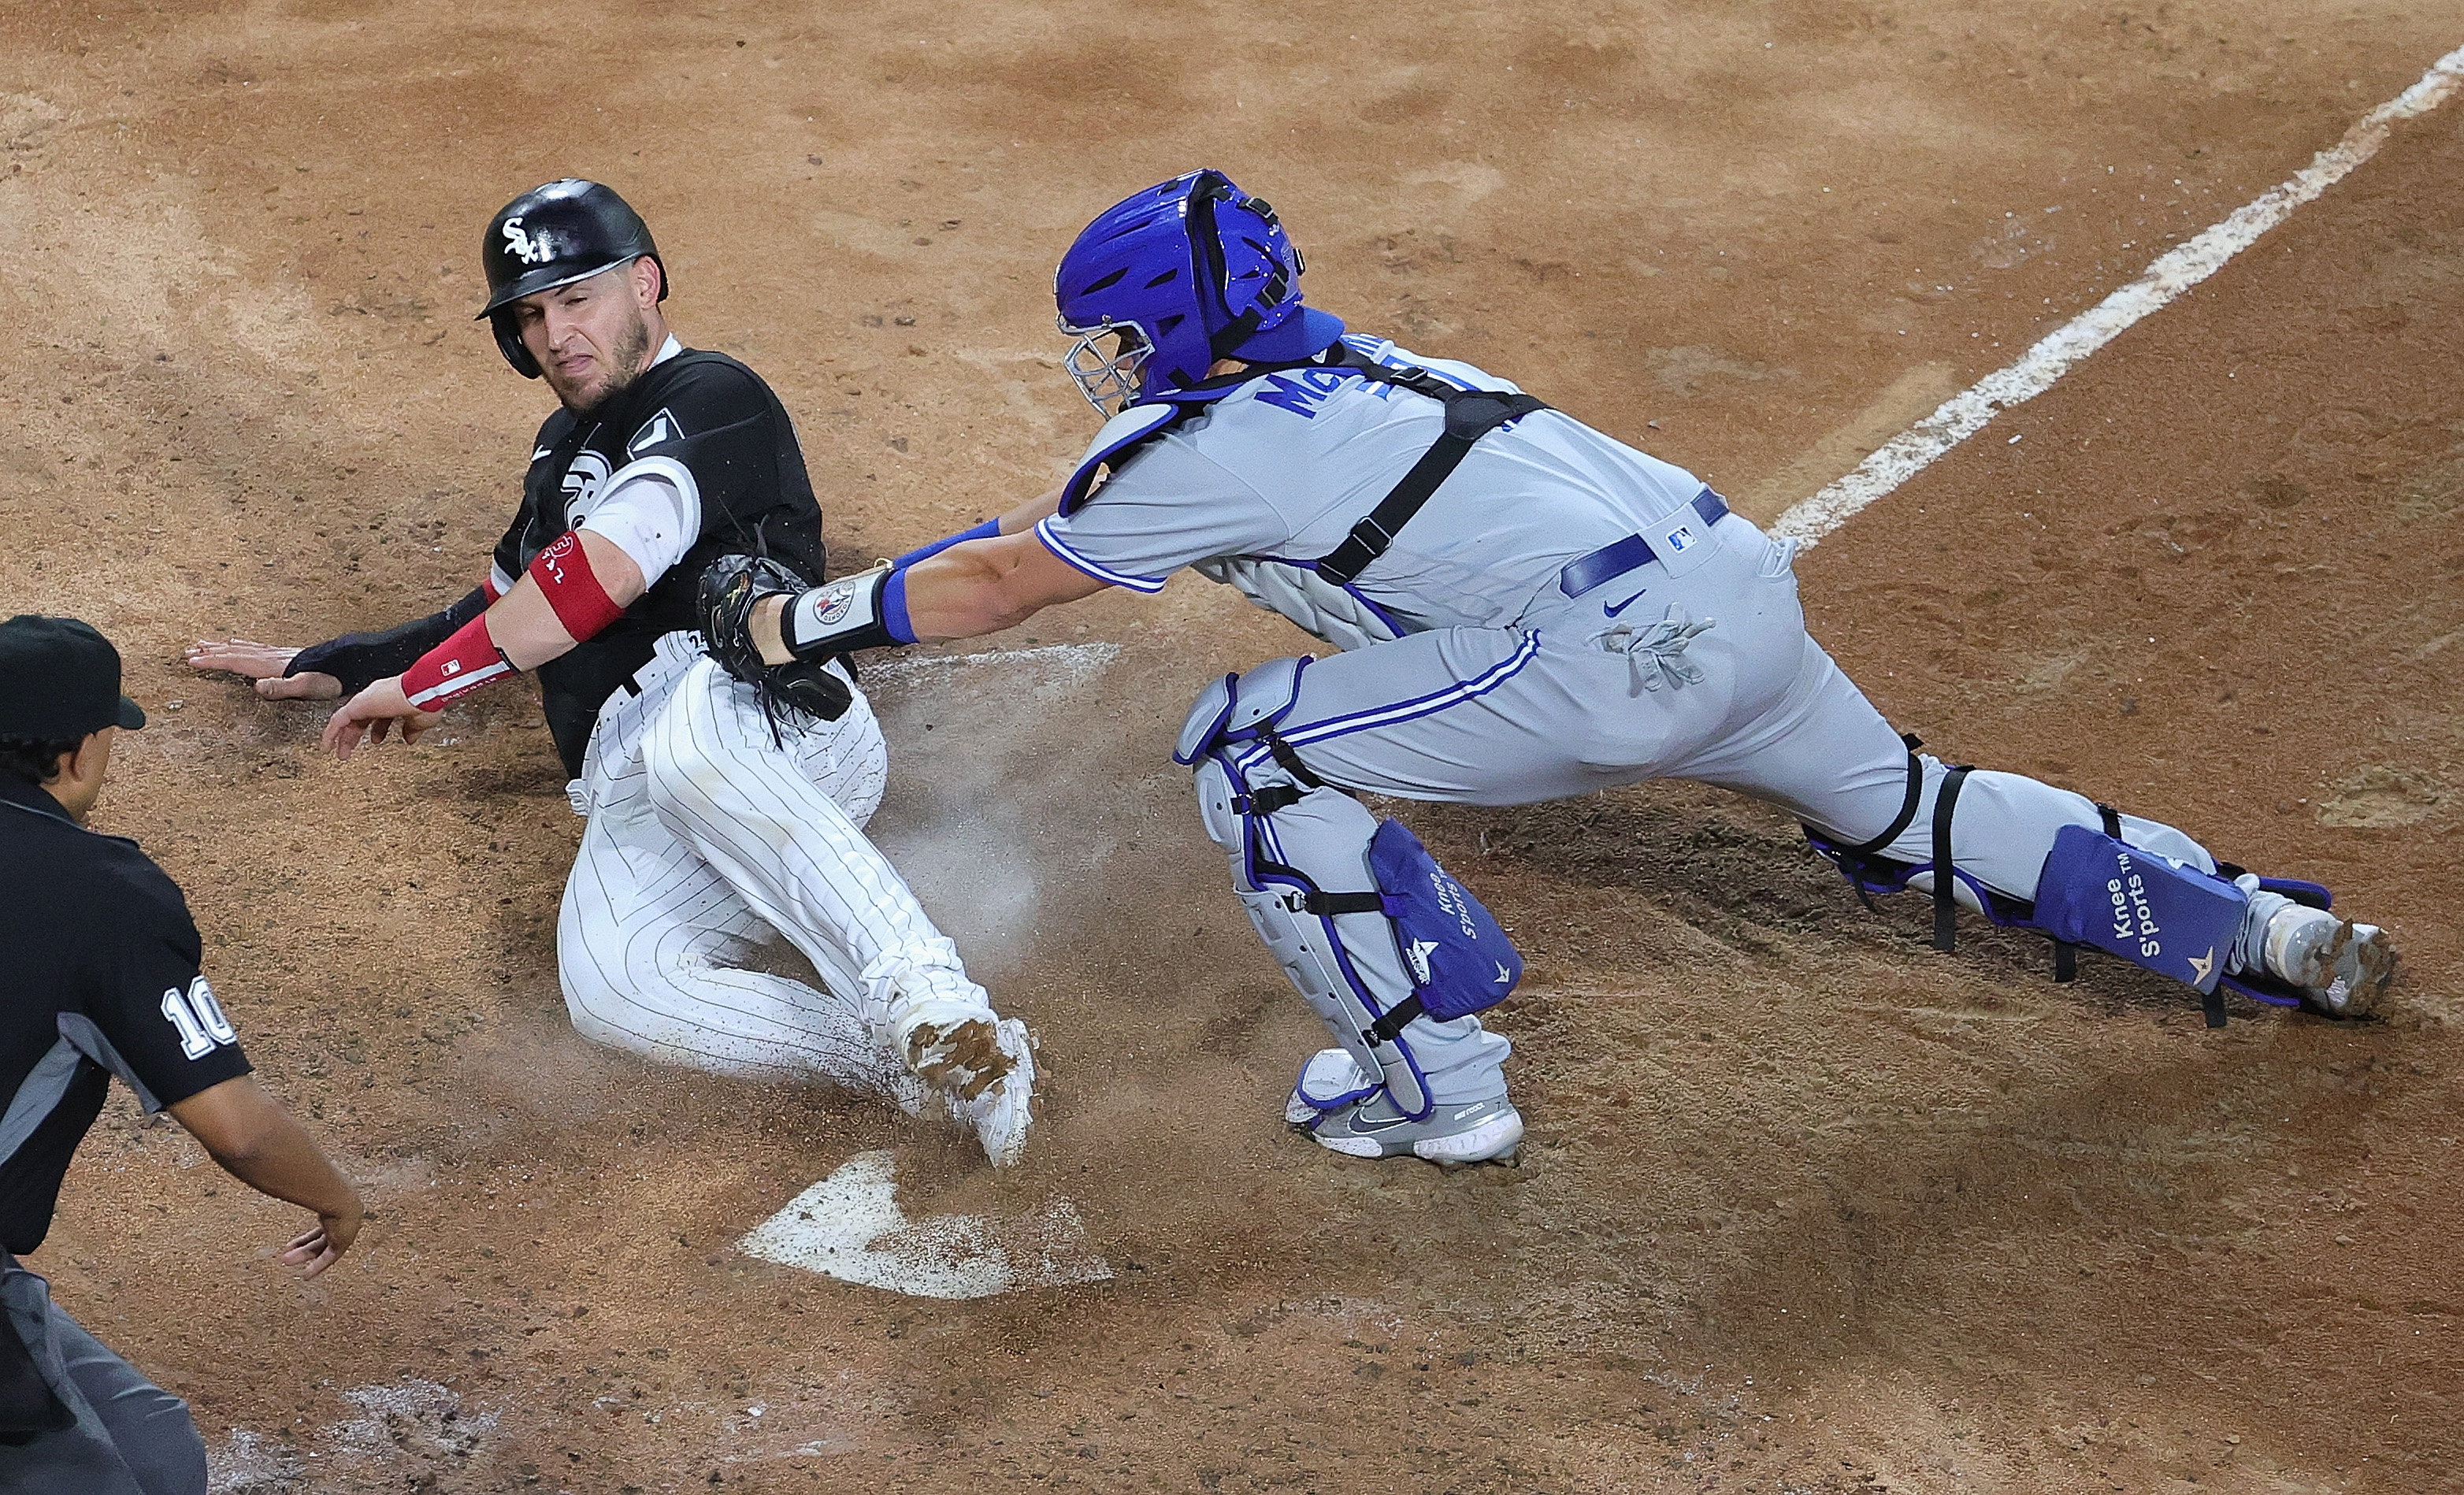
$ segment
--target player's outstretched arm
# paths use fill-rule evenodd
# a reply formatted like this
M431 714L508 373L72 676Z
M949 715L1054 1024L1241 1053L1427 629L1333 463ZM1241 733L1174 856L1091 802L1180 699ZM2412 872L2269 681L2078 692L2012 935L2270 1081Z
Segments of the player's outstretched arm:
M1017 534L1031 528L1044 518L1057 512L1063 489L1057 487L1039 497L1028 501L1001 516L903 554L890 561L893 569L909 568L961 543Z
M319 1275L350 1248L360 1233L366 1213L359 1196L290 1114L249 1075L239 1075L169 1106L169 1111L228 1173L263 1194L314 1211L318 1224L288 1242L280 1259L309 1279Z
M383 741L391 728L408 744L436 722L443 706L473 688L558 658L610 623L649 588L640 565L612 540L591 530L572 531L543 551L511 590L401 673L372 682L330 717L321 741L340 759L346 759L363 739Z
M312 670L290 674L289 666L302 650L300 647L270 645L243 638L199 640L186 650L186 662L200 671L231 673L253 681L257 693L268 699L331 700L343 693L343 682L333 674Z
M347 634L304 648L270 645L248 639L200 640L186 651L188 664L199 671L235 673L255 682L257 693L268 699L328 700L356 693L377 679L399 673L487 608L491 600L488 590L477 588L441 611L379 631Z
M1032 517L1022 530L955 547L909 571L905 589L910 625L921 642L973 637L1015 626L1047 607L1079 600L1105 589L1106 583L1062 561L1034 535Z

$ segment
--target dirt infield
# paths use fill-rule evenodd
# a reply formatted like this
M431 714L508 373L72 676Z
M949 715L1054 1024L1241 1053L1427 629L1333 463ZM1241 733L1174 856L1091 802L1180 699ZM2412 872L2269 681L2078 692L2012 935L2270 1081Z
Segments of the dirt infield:
M650 1068L574 1037L554 978L554 911L578 831L532 695L499 687L416 751L321 759L321 718L186 672L181 645L229 631L302 641L429 610L473 583L545 404L470 321L486 215L522 187L568 171L617 185L659 233L680 334L762 370L798 418L841 566L921 541L1048 485L1094 424L1057 368L1047 276L1076 225L1128 189L1206 161L1274 200L1310 257L1310 298L1424 352L1463 356L1706 476L1764 519L2322 147L2464 38L2464 4L1593 6L634 7L18 2L0 13L0 605L86 616L119 640L155 726L123 745L97 824L140 838L190 892L214 981L261 1071L365 1182L380 1215L341 1269L302 1288L259 1257L294 1224L121 1099L86 1144L36 1267L83 1323L196 1406L224 1492L957 1489L2431 1491L2464 1460L2455 836L2464 814L2464 103L2399 128L2382 155L2203 285L1831 537L1799 562L1815 631L1889 715L1948 758L2025 770L2183 825L2237 862L2322 880L2396 934L2408 964L2387 1019L2350 1024L2247 1008L2211 1033L2189 996L2104 960L2054 986L2038 943L1982 933L1936 956L1913 907L1870 915L1773 814L1683 785L1515 811L1395 806L1518 933L1531 974L1503 1022L1532 1137L1518 1170L1345 1163L1285 1132L1277 1105L1317 1030L1248 934L1166 748L1200 682L1305 642L1206 583L1090 602L969 649L1004 657L876 671L894 779L876 828L1003 1006L1037 1025L1055 1079L1026 1166L995 1178L955 1133L843 1098ZM889 1148L909 1215L1074 1213L1111 1279L955 1303L903 1297L751 1259L736 1242L818 1178Z

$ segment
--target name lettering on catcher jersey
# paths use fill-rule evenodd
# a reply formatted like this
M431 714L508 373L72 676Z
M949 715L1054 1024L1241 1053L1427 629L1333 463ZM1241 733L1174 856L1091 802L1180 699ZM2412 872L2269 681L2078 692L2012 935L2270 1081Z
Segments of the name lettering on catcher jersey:
M1319 406L1347 379L1355 377L1344 369L1309 368L1288 375L1281 373L1267 375L1257 397L1259 403L1312 420ZM1377 384L1370 389L1379 399L1391 396L1392 386Z

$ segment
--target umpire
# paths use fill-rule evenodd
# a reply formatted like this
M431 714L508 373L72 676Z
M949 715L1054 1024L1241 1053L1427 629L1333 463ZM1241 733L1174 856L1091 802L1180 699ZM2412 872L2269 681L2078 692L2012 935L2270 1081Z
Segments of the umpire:
M144 713L120 692L120 655L97 630L77 620L20 615L0 626L0 1492L95 1495L203 1495L207 1477L203 1443L185 1402L155 1386L52 1303L48 1284L16 1260L43 1242L73 1154L99 1114L114 1073L132 1088L148 1113L167 1109L227 1171L262 1193L316 1211L319 1223L290 1242L280 1259L313 1278L351 1246L364 1218L361 1199L291 1116L254 1083L233 1030L199 969L201 941L179 889L131 842L83 828L104 782L116 731L143 728Z

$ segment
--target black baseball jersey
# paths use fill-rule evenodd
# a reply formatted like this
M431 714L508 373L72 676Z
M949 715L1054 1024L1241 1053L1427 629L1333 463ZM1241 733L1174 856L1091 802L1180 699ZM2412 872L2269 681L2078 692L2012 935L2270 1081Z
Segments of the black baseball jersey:
M718 555L737 553L772 556L817 584L825 575L820 512L789 416L768 385L744 364L718 353L687 350L657 363L585 419L561 409L547 420L535 442L521 509L495 553L501 578L518 578L539 551L588 517L595 502L639 464L657 462L699 510L698 539L614 625L539 671L547 720L568 772L578 776L598 708L651 656L656 640L666 632L695 627L694 596L702 572Z
M48 1231L63 1177L77 1146L101 1109L112 1073L129 1085L150 1113L252 1069L200 969L201 941L179 888L130 841L77 826L42 787L0 772L0 1096L11 1097L0 1112L0 1246L20 1254L36 1248Z

